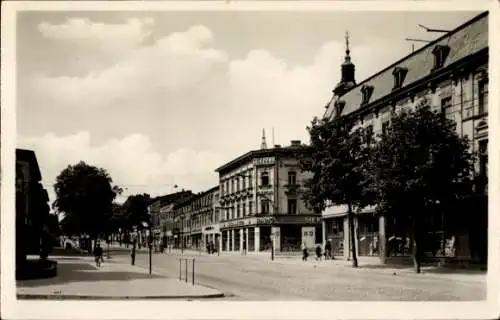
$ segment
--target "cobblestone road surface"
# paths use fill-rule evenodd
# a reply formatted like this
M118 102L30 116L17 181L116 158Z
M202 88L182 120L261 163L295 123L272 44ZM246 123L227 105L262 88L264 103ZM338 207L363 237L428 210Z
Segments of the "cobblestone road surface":
M383 270L355 269L344 264L335 266L328 265L329 262L313 263L304 263L299 260L291 261L275 260L259 257L232 255L211 256L193 253L184 255L185 258L195 258L195 281L200 284L220 290L225 293L226 299L241 300L329 300L343 301L347 300L366 301L476 301L486 299L486 276L465 274L440 275L432 274L415 274L407 270L397 270L387 269ZM173 276L179 277L179 255L173 253L153 254L153 270ZM139 252L136 259L137 265L147 268L149 261L147 252ZM118 251L112 253L118 259L130 259L127 251ZM191 281L191 267L189 266L189 280Z

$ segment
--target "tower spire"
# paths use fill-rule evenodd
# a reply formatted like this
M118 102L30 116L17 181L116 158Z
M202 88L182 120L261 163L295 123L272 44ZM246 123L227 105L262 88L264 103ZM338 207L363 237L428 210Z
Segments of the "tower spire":
M352 63L350 53L351 53L350 46L350 36L348 31L346 31L345 36L346 49L345 51L346 55L345 56L344 61L341 66L341 79L333 91L336 96L341 96L352 88L356 85L355 76L355 65Z
M263 127L262 132L261 150L262 149L267 149L267 146L265 134L265 130Z
M349 45L349 31L346 31L345 36L346 46L346 50L345 63L350 63L351 61Z

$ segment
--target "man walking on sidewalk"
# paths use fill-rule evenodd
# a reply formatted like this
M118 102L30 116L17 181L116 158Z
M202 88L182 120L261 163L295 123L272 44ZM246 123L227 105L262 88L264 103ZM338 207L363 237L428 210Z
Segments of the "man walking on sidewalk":
M303 261L307 261L308 255L308 250L306 244L303 242L301 247L303 255L302 254L302 259Z
M135 265L136 248L136 241L134 240L132 245L131 254L131 265Z

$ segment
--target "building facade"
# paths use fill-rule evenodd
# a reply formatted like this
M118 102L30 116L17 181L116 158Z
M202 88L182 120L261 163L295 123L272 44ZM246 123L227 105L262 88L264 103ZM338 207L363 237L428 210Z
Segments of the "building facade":
M218 185L208 190L194 195L174 205L173 212L174 222L173 224L175 233L174 237L179 240L175 242L175 246L185 248L196 250L204 250L209 243L213 242L215 246L219 245L218 209Z
M45 270L42 264L36 265L31 265L27 260L27 255L32 254L39 255L41 259L47 259L51 248L54 242L50 235L49 225L51 220L48 193L41 183L42 178L38 162L34 151L21 149L16 149L16 245L16 279L26 279L32 277L36 277L55 276L55 268L49 270Z
M326 107L325 117L329 120L339 116L364 128L370 127L374 133L382 132L389 123L392 111L404 108L413 108L425 99L434 109L442 112L446 117L455 121L457 132L462 136L467 136L471 142L470 150L478 155L474 176L475 188L471 193L471 201L454 210L452 217L440 212L429 221L430 229L434 230L427 239L432 239L426 250L426 255L441 258L451 258L484 262L486 258L487 237L488 97L488 13L485 12L423 47L357 84L354 75L354 65L351 61L350 52L348 46L340 83L333 90L334 96ZM412 244L408 235L397 230L397 221L389 221L383 217L377 217L371 214L374 208L367 208L364 213L356 217L355 225L358 255L363 256L380 256L385 260L387 255L410 255ZM347 208L333 205L323 212L322 226L324 233L323 242L332 238L335 255L349 257L349 239L347 223ZM446 234L444 230L450 230L451 225L453 231Z
M219 175L219 201L221 209L220 227L221 237L221 248L223 252L259 252L271 250L273 245L276 252L300 250L302 241L312 248L317 241L316 237L320 231L320 213L315 213L308 209L301 197L303 182L309 174L300 171L296 154L304 148L299 141L292 141L291 145L287 147L276 146L268 149L263 136L263 142L260 150L251 151L216 169Z
M194 194L190 191L181 190L182 191L162 196L156 197L150 200L149 211L151 215L151 228L154 236L157 241L160 239L165 239L164 242L168 240L172 240L173 230L168 228L169 224L171 227L173 224L173 205L178 202L190 198ZM170 233L172 236L169 236Z
M162 227L162 234L165 238L165 244L170 247L174 245L174 233L173 233L175 225L174 221L175 213L174 208L175 202L162 206L160 209L160 223Z

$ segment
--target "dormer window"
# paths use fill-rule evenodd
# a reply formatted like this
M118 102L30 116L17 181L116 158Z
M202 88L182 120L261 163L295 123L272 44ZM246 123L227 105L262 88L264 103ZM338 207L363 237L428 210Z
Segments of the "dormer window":
M373 86L365 85L362 87L361 88L361 92L363 96L362 99L361 104L366 104L369 102L373 92Z
M335 109L335 117L340 117L341 114L345 106L345 101L341 100L337 100L334 105Z
M393 72L394 80L394 85L393 89L397 89L402 87L403 84L408 70L407 68L397 67L396 67Z
M443 45L436 45L432 52L434 56L434 69L437 69L442 67L448 55L450 50L449 46Z

